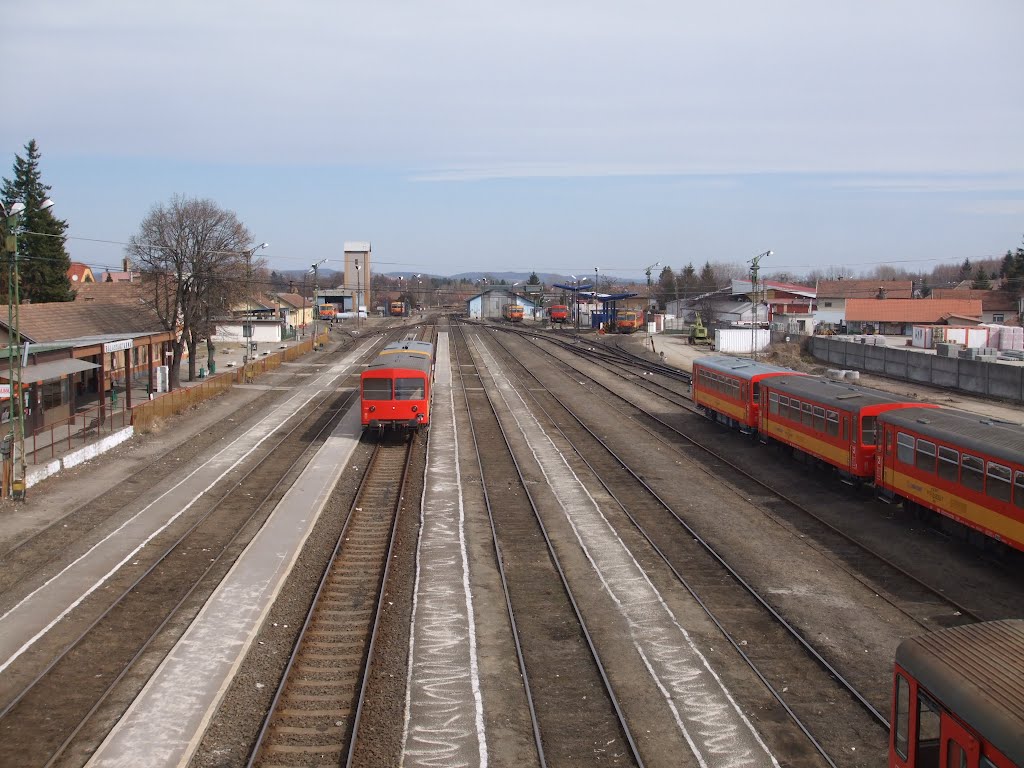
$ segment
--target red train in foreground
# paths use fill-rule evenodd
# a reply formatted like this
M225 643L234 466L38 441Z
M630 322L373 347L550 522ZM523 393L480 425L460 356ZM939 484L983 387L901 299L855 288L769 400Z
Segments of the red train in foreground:
M428 427L430 420L430 404L434 366L434 347L430 342L408 340L386 345L361 374L361 422L363 429L396 429L415 430Z
M1024 620L1004 620L950 628L906 640L897 648L894 671L889 757L889 768L1013 768L1024 765Z

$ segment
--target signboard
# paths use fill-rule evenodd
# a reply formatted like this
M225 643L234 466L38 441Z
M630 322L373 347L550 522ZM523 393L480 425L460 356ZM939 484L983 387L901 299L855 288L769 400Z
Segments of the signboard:
M0 399L10 399L10 384L0 384Z
M103 352L107 353L128 350L133 348L133 339L126 339L118 341L105 343L103 346Z
M253 335L253 322L242 322L242 334L243 338L251 338Z

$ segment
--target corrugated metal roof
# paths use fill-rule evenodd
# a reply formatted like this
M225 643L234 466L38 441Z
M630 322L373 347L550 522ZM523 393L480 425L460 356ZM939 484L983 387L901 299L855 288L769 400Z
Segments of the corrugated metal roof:
M941 299L873 299L851 298L846 301L845 315L847 322L935 323L947 315L956 315L980 320L982 313L981 300Z
M887 403L905 403L918 402L914 399L815 376L795 376L791 377L774 377L764 381L763 385L787 395L833 405L846 411L859 412L860 408Z
M26 366L20 369L20 374L15 377L24 383L37 382L58 378L63 375L98 368L98 365L85 361L72 358L46 362ZM0 379L9 380L9 371L0 370Z
M702 366L719 372L733 374L748 380L754 376L770 373L777 373L794 374L794 370L754 360L750 358L742 358L726 355L718 355L714 356L704 356L694 361L694 367Z
M1024 765L1024 741L1021 737L1024 720L1024 620L1003 620L950 628L903 641L896 651L896 662L916 678L926 689L959 717L980 733L1016 765Z

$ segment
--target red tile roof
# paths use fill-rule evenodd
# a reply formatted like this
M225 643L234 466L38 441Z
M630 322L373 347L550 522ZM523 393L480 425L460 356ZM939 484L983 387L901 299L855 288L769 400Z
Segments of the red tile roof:
M309 299L304 297L299 294L287 294L284 293L276 295L280 302L291 307L296 308L310 307L313 302Z
M1016 311L1018 307L1017 299L1012 295L999 290L968 289L934 289L931 294L931 298L940 299L980 299L984 311Z
M139 282L98 282L78 286L74 302L90 302L98 304L140 304L143 297L143 284Z
M909 280L893 281L867 280L845 280L819 281L817 288L817 296L819 300L831 298L876 298L881 288L885 291L886 299L912 299L913 281Z
M160 333L164 330L156 313L149 307L143 304L98 304L90 302L71 301L20 305L19 310L19 331L32 342L48 342L108 334ZM7 308L3 305L0 309L0 328L7 328Z
M849 298L846 302L845 318L847 322L935 323L947 315L955 315L963 317L980 319L982 314L981 300L942 299L891 299Z
M82 284L95 283L95 278L89 265L72 261L67 271L67 275L73 286L77 287Z

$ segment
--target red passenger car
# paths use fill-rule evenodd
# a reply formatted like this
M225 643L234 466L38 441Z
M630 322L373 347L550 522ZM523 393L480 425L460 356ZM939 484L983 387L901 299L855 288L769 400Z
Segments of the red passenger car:
M950 628L906 640L898 647L895 661L889 757L889 768L934 768L952 766L959 768L1014 768L1024 763L1024 620L1003 620Z
M1024 427L953 409L932 409L913 408L882 414L877 421L884 448L878 456L875 481L881 495L903 501L905 505L930 510L1018 549L1024 550Z
M643 310L624 310L617 313L615 324L615 328L619 333L630 334L643 329L645 326L645 318Z
M751 359L719 355L703 357L694 361L692 368L692 400L711 418L746 432L756 431L759 423L762 383L769 378L781 376L801 376L805 375L787 368L761 363Z
M386 428L415 429L430 426L430 404L433 376L433 346L430 342L408 340L386 345L374 361L370 363L361 375L361 424L364 429L382 429Z
M554 323L565 324L569 319L569 308L565 305L552 305L548 311L550 321Z
M762 387L762 403L766 398L768 407L760 410L760 432L763 439L783 443L808 456L814 457L835 467L845 477L862 481L872 481L875 475L875 459L877 419L881 413L906 408L937 408L911 399L814 376L780 376L766 380Z

